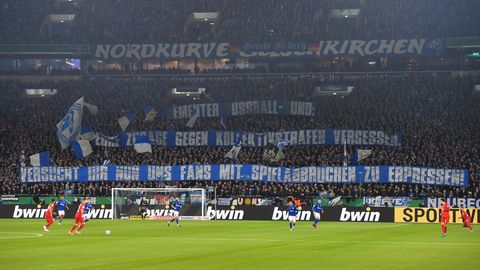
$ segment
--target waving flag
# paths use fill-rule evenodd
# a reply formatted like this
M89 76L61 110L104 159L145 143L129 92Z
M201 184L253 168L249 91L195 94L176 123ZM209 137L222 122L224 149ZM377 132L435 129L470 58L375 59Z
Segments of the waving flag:
M146 135L136 135L135 137L134 144L134 148L137 153L144 153L148 152L150 153L152 152L152 148L151 146L149 137Z
M87 106L87 108L90 112L91 113L94 115L96 115L98 112L98 107L94 105L88 103L84 101L83 103L86 108Z
M274 162L276 162L285 158L285 154L283 152L277 145L269 143L266 148L263 154L263 159L266 160Z
M156 117L158 113L152 106L147 106L144 108L145 120L146 121L153 121Z
M61 145L62 150L66 148L70 145L70 141L74 140L80 133L81 131L82 118L83 114L84 98L82 97L73 104L68 111L65 116L57 125L57 136Z
M372 154L372 150L355 149L353 156L353 165L358 165L359 161L360 161L368 157Z
M129 124L133 123L135 118L133 114L129 112L126 113L126 114L118 119L118 122L123 132L124 131L127 129L127 128Z
M81 129L81 133L79 136L80 139L83 140L88 140L90 141L95 139L96 138L96 134L92 129L92 128L87 125L82 125Z
M237 157L241 149L242 144L240 142L239 144L232 146L231 150L225 155L225 158L232 160L237 160Z
M94 152L93 151L89 141L87 140L76 140L71 142L71 146L75 155L76 158L80 160L81 160Z
M200 114L193 106L192 109L191 114L192 112L192 114L186 125L187 127L192 128L193 128L195 124L197 119L199 118Z
M30 162L32 166L50 166L50 159L49 152L42 152L30 156Z
M123 132L119 134L118 139L118 143L119 147L127 147L128 145L129 136L128 135L126 132Z
M279 150L283 150L283 148L285 148L290 142L289 140L281 138L278 138L275 144L278 148Z

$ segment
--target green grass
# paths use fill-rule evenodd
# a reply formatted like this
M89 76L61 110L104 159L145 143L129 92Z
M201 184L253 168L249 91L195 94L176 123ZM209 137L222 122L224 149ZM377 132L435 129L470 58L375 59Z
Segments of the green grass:
M294 232L289 231L287 222L221 221L194 222L185 221L182 228L168 227L165 221L125 221L93 220L87 223L82 235L68 236L67 232L72 224L73 220L65 220L63 225L53 224L49 233L43 232L42 228L43 220L12 220L2 219L0 223L0 269L69 269L222 269L425 269L477 269L480 264L480 237L477 226L476 231L472 233L458 225L450 225L448 238L440 239L440 224L347 223L331 222L321 222L317 230L312 229L309 222L298 222ZM104 235L106 228L111 230L111 236Z

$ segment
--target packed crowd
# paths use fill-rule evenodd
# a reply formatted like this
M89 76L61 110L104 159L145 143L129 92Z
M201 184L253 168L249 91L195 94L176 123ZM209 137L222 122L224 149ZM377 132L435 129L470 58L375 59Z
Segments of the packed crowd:
M260 183L237 181L203 181L199 182L189 181L181 182L129 182L115 183L107 182L85 183L42 183L27 185L28 184L3 185L0 181L0 194L31 195L35 196L48 195L57 196L62 195L84 197L110 197L112 188L163 188L167 187L188 188L203 188L207 190L215 189L218 198L243 196L254 197L277 197L284 198L291 196L298 198L320 197L330 199L340 196L346 199L353 199L376 196L389 197L398 197L421 198L429 197L458 198L480 198L480 186L477 185L468 189L437 186L402 184L367 184L363 185L355 184L294 184Z
M226 41L230 42L251 41L295 41L316 40L320 37L328 39L413 38L419 37L438 38L457 36L478 36L480 19L476 12L480 7L480 2L468 0L427 0L423 1L407 0L403 1L389 0L346 1L330 0L326 1L308 0L297 1L279 0L256 1L252 0L205 0L201 1L193 0L180 1L172 0L153 1L143 0L132 1L122 0L93 0L65 2L38 0L4 0L0 6L0 42L6 43L35 42L90 42L133 42ZM40 29L47 14L75 14L75 19L64 35L48 36ZM200 23L186 24L192 12L219 12L218 20ZM360 9L359 16L342 16L338 18L332 15L332 9Z
M58 82L24 83L9 81L0 81L0 189L5 193L30 191L35 186L25 186L18 183L20 166L29 165L28 156L44 151L50 151L52 165L67 166L77 166L101 164L105 159L114 164L154 164L158 165L213 164L231 162L223 158L230 148L224 147L171 147L153 146L153 153L138 154L131 148L104 148L94 145L94 153L84 160L76 160L70 149L61 150L55 132L55 124L61 120L71 104L83 95L86 101L99 106L99 113L95 116L85 112L84 119L95 131L110 135L116 135L121 131L116 120L127 111L136 113L136 121L128 127L127 131L149 130L224 130L219 118L199 118L194 128L185 127L187 120L173 120L160 117L151 122L144 121L143 108L149 104L159 110L174 104L182 104L239 101L266 99L304 100L313 101L317 109L313 117L287 116L247 116L224 118L226 130L237 130L261 132L318 128L339 128L380 130L390 134L403 132L403 144L398 147L369 147L374 153L361 163L368 165L410 165L470 169L470 191L478 187L480 165L478 161L480 141L479 95L473 91L473 81L468 78L452 78L430 74L398 74L383 78L358 78L350 80L327 81L319 76L222 76L205 79L197 78L195 82L177 77L159 78L148 80L127 80L89 79ZM314 146L287 146L285 159L275 164L262 160L263 148L243 146L238 157L238 163L268 164L289 166L326 165L341 165L343 161L343 146L318 145ZM354 86L354 91L348 96L318 96L313 93L314 87L321 84L345 84ZM177 98L170 94L170 87L188 83L206 87L208 96ZM24 87L54 88L59 91L54 97L29 98L24 95ZM36 191L45 192L52 186L42 187L40 183ZM348 147L348 153L353 153L353 147Z

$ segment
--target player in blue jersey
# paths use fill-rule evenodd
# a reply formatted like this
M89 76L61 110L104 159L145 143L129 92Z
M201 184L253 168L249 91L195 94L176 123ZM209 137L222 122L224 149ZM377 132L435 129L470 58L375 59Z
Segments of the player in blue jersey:
M298 207L295 205L294 205L292 201L289 201L288 204L288 218L290 226L290 231L293 231L295 227L296 219L296 217L298 213Z
M90 198L87 198L85 205L84 216L85 222L88 222L89 218L90 218L92 213L91 212L93 209L93 205Z
M168 221L168 226L170 226L170 223L175 220L177 227L178 227L182 226L179 223L179 213L182 207L182 204L178 196L171 202L170 207L172 208L173 212L173 218Z
M321 217L321 213L322 215L324 211L323 208L323 206L320 199L319 199L316 204L313 205L312 209L314 216L314 222L312 225L313 228L317 228L317 224L319 221Z
M62 194L57 202L56 201L58 216L58 220L59 218L58 224L61 225L63 220L63 218L65 215L65 210L66 210L70 209L68 207L69 202L66 200L65 199L63 195Z

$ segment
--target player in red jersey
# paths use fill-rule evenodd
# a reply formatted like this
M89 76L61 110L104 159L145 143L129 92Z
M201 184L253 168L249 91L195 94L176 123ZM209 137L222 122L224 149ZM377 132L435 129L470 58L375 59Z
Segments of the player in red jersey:
M53 198L48 206L45 216L47 222L43 227L44 231L48 232L49 230L48 228L54 223L54 219L53 215L54 215L55 200Z
M75 223L74 225L69 232L70 235L73 235L73 231L78 227L78 228L76 231L77 234L81 234L80 231L84 226L85 224L84 217L84 213L86 201L86 198L83 198L82 201L79 206L75 216Z
M464 210L466 209L461 209L461 217L457 218L460 219L462 219L463 223L463 227L467 228L471 231L469 232L473 232L473 227L471 225L471 221L470 217L466 211Z
M449 223L450 217L450 213L449 215L450 210L450 206L443 197L441 200L440 198L441 203L441 207L442 211L441 216L442 237L446 237L447 229L447 224Z

